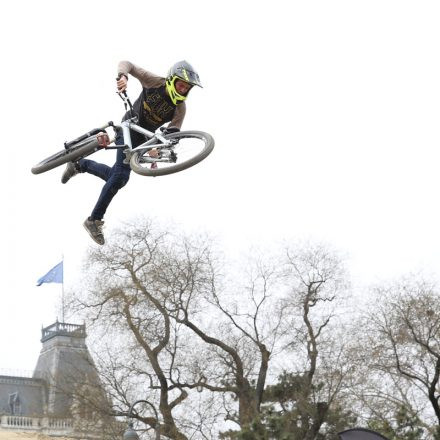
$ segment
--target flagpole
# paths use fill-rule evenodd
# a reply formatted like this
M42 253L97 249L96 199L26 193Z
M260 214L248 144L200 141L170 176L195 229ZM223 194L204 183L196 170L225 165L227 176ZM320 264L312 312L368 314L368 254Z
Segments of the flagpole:
M65 323L65 319L64 312L65 308L64 299L64 281L62 284L62 322Z
M61 308L62 306L62 320L64 323L65 315L65 303L64 280L64 254L62 257L62 261L55 266L48 272L37 280L37 286L41 286L44 283L61 283L62 285Z
M64 255L62 255L63 269L62 289L62 322L65 323L65 318L64 314L65 310L64 297Z

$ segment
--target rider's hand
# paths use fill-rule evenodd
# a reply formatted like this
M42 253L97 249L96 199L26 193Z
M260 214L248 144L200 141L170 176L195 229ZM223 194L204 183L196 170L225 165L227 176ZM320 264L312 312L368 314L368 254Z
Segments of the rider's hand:
M164 135L165 135L178 132L180 131L180 129L176 127L172 126L170 127L162 127L161 130L163 134Z
M119 93L124 92L127 88L128 77L124 74L122 74L118 76L117 81L117 88Z
M154 149L151 149L148 153L149 156L153 158L159 158L159 152L156 148L152 148Z
M98 144L99 146L104 148L110 145L110 139L107 133L105 132L99 132L97 136Z

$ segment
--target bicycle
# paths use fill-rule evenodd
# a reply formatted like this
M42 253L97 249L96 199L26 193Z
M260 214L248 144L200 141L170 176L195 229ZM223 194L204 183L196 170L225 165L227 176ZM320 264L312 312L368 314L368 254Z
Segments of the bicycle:
M123 149L125 156L124 162L129 164L131 169L138 174L146 176L160 176L175 173L196 165L210 154L214 147L214 140L211 135L202 131L182 131L166 134L158 132L154 133L137 125L138 117L134 114L132 105L126 93L118 93L124 103L125 109L130 109L131 117L119 124L115 124L111 121L101 127L92 130L73 140L64 143L64 149L43 160L31 168L32 174L39 174L50 170L66 163L76 161L103 149ZM117 130L122 130L124 141L124 145L103 146L97 137L106 133L107 128L112 128L115 134ZM147 141L133 149L130 133L130 129L145 136ZM114 143L114 137L111 137L109 143ZM151 150L155 150L153 155Z

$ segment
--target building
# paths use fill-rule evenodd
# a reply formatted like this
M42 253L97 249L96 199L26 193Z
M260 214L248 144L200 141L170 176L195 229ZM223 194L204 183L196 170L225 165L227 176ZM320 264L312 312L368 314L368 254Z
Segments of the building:
M104 409L109 407L95 367L86 345L86 326L56 322L52 325L42 329L42 347L36 367L31 377L10 376L0 375L0 439L41 438L62 438L84 440L97 440L103 438L103 428L109 426L108 420L104 421ZM32 433L39 434L34 438Z

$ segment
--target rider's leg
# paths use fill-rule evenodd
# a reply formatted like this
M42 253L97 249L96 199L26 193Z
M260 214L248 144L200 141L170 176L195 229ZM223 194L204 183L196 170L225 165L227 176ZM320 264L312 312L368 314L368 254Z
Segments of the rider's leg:
M92 160L86 159L82 159L78 161L78 171L83 173L85 172L96 176L106 181L107 181L112 173L113 168L101 163ZM115 141L115 145L124 145L124 140L122 134L122 132L118 132Z
M116 162L112 168L109 176L101 192L98 200L91 214L90 219L93 220L102 220L109 205L113 198L120 189L125 186L129 179L130 175L131 169L129 164L124 163L125 155L122 149L118 149ZM144 137L138 133L131 131L131 139L133 148L145 141ZM120 131L117 135L115 142L116 144L120 145L124 144L122 132Z
M112 168L104 164L98 163L98 162L86 159L81 159L76 162L69 162L66 166L66 168L62 175L61 180L63 184L67 183L70 179L79 173L88 173L96 176L106 181L108 180L112 171ZM124 145L123 137L121 132L119 132L116 137L115 142L116 145Z
M92 212L91 216L86 219L83 224L93 240L98 244L103 245L105 241L102 229L104 222L102 219L107 209L115 194L128 182L131 169L128 164L124 164L123 161L125 154L120 150L117 151L117 160L115 164L111 169L110 175L101 191L99 198Z
M96 176L106 181L107 181L110 176L112 169L110 166L87 159L82 159L78 161L78 171L82 173L88 173Z
M120 189L125 186L129 179L131 170L128 164L122 164L117 162L113 167L110 175L101 191L100 195L90 217L91 220L102 220L109 205L113 198ZM118 149L118 156L124 156L123 152Z
M117 152L117 159L115 165L110 169L110 173L108 177L90 217L85 220L84 226L94 241L101 245L105 243L104 236L102 232L102 228L104 223L103 218L108 207L113 198L121 188L125 186L129 179L131 169L129 164L124 163L125 155L121 148ZM145 139L137 133L133 132L131 134L133 148L141 144ZM118 133L116 140L117 145L123 145L123 140L122 133Z

